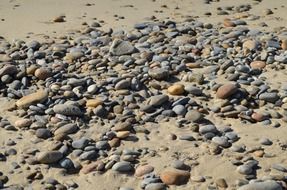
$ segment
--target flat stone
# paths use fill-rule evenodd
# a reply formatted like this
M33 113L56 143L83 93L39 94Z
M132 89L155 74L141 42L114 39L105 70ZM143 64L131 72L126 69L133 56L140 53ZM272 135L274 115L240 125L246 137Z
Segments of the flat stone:
M141 177L147 174L152 172L154 169L154 167L150 165L143 165L138 167L137 167L135 171L135 176L137 177Z
M149 105L156 106L154 107L160 106L164 103L169 100L169 97L166 95L155 95L157 96L153 96L149 98L148 103Z
M265 100L263 101L274 103L280 98L277 93L273 92L268 93L268 92L264 93L263 93L259 95L259 99L261 100Z
M52 74L51 70L48 68L43 67L36 69L34 74L38 79L43 80L44 80L50 77Z
M61 152L57 151L45 151L47 152L43 152L38 154L37 159L40 163L44 164L48 164L57 163L63 156L63 154Z
M168 185L182 185L187 183L190 177L190 173L187 171L180 170L176 169L167 169L162 172L161 171L160 177L163 182L164 183Z
M45 90L38 90L37 92L29 94L30 95L24 96L17 101L16 104L19 107L27 107L31 105L45 101L48 97L48 92Z
M113 165L112 170L115 171L122 173L129 172L133 170L133 167L130 162L122 161L121 162L117 162L117 163Z
M23 128L28 127L32 124L32 120L28 119L24 119L22 118L17 120L16 120L14 124L15 127L19 128Z
M13 75L17 73L17 67L14 65L8 65L4 66L4 67L0 69L0 77L4 76L5 75Z
M82 149L86 147L88 145L89 141L88 139L83 137L84 138L82 138L78 140L76 140L72 142L72 147L76 149Z
M77 125L73 123L69 124L67 124L61 127L56 130L55 130L54 134L55 136L61 134L62 134L66 135L75 133L78 129Z
M152 183L148 184L145 188L145 190L166 190L167 189L165 184L161 183Z
M199 133L201 134L212 133L216 133L217 132L217 128L213 125L203 125L205 126L200 126L199 129Z
M225 137L220 137L216 136L212 138L212 142L216 143L214 144L218 144L218 145L223 147L226 148L230 146L230 143L229 143L227 138Z
M254 61L250 63L251 68L256 69L261 69L265 68L266 64L265 62L261 61Z
M110 53L113 55L119 56L122 55L129 55L135 52L136 50L136 49L130 42L117 39L115 39L112 43L111 47L110 48Z
M68 116L82 116L83 114L83 113L80 109L80 108L74 105L70 104L58 104L53 107L53 111L58 114L60 114Z
M238 190L283 190L283 189L277 182L273 181L269 180L271 181L258 182L250 183L246 185L244 185L238 188Z
M103 101L99 99L90 99L86 101L86 107L95 108L98 106L103 104Z
M202 120L203 118L203 114L202 114L196 110L191 110L187 112L185 116L186 119L193 122L198 122Z
M153 68L155 69L150 69L148 72L148 73L151 78L161 81L159 80L164 80L168 78L169 77L169 73L168 70L167 70L163 68Z

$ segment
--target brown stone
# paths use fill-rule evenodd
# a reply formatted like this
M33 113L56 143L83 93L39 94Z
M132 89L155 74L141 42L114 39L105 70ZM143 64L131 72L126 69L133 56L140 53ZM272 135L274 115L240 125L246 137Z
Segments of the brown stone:
M235 27L236 25L236 24L228 19L225 19L223 23L224 26L227 27Z
M28 119L21 119L23 118L16 120L14 124L15 127L19 128L23 128L28 127L32 124L32 120Z
M38 90L37 92L27 95L23 97L16 102L16 105L19 107L27 107L33 104L41 102L47 99L48 97L48 92L44 90Z
M256 50L259 44L257 41L253 40L247 40L242 44L243 48L243 49L254 50Z
M258 150L254 152L253 151L254 156L259 157L263 157L264 153L265 154L263 150Z
M43 80L44 80L50 77L52 74L51 70L48 68L43 67L36 69L34 74L38 79Z
M217 92L216 93L217 98L224 99L225 99L234 94L238 89L234 84L230 83L226 84L225 84L218 88Z
M287 39L283 39L281 44L281 48L284 50L287 50Z
M160 177L163 182L164 183L168 185L182 185L187 183L190 177L190 173L187 171L180 170L176 169L168 169L162 172L161 171Z
M95 161L97 162L93 162L89 164L83 166L81 170L80 171L81 173L86 174L87 174L93 171L100 171L104 169L104 163L101 161Z
M258 122L260 122L264 120L264 115L260 113L254 112L251 116L251 118Z
M266 64L265 62L261 61L254 61L252 62L251 62L250 66L252 67L250 68L257 69L261 69L265 68Z
M154 167L150 165L144 165L137 167L135 171L135 176L137 177L141 177L145 175L146 174L151 173L154 169Z
M227 188L228 186L225 179L221 178L220 178L215 181L215 182L218 187L223 188Z
M96 108L98 106L103 104L102 100L96 99L89 99L91 100L87 100L86 103L86 107Z
M168 91L169 94L174 95L181 95L185 92L184 87L184 85L180 84L175 84L171 86L170 86L167 91Z
M108 142L111 148L112 147L116 147L120 146L120 139L118 138L113 138L112 140L108 141Z
M195 68L200 68L201 67L200 63L187 63L186 65L187 67L192 69Z
M54 18L53 21L54 22L65 22L64 16L58 16Z
M4 67L0 69L0 77L4 76L5 75L12 75L17 73L17 67L13 65L8 65L4 66Z
M116 133L116 135L119 139L123 139L129 136L130 132L128 131L120 131Z

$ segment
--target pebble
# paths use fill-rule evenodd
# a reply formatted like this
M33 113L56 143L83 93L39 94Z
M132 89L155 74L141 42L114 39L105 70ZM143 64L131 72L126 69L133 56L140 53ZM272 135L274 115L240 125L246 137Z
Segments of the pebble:
M184 85L180 84L175 84L171 86L167 89L167 90L170 95L182 95L185 91L184 89Z
M58 114L60 114L68 116L82 116L83 114L83 113L80 109L80 108L74 105L70 104L58 104L53 107L53 111Z
M23 128L30 127L31 123L32 125L32 120L28 119L27 119L19 118L21 119L17 119L14 124L15 127L18 128Z
M112 43L112 44L109 51L113 55L119 56L124 55L128 55L133 53L137 50L135 48L130 42L117 39L115 39Z
M277 182L273 181L265 181L261 182L258 182L250 183L246 185L244 185L238 188L238 190L256 190L254 189L259 190L282 190L282 188Z
M186 119L193 122L199 122L203 119L203 115L199 112L196 110L191 110L187 112L185 116Z
M190 177L190 173L186 171L175 169L167 169L163 171L162 171L160 175L160 177L163 182L164 183L168 185L182 185L187 183Z
M126 172L130 172L134 169L130 162L122 161L120 162L118 162L113 165L112 170L117 172L124 173Z
M217 98L224 99L228 98L229 97L235 93L238 89L234 84L225 84L221 86L220 86L217 91L216 94Z
M42 152L38 154L37 159L40 163L45 164L50 164L57 163L63 156L63 154L61 152L57 151L45 151L47 152Z
M138 166L135 171L135 176L137 177L141 177L145 175L154 171L154 167L150 165L141 165L143 166Z

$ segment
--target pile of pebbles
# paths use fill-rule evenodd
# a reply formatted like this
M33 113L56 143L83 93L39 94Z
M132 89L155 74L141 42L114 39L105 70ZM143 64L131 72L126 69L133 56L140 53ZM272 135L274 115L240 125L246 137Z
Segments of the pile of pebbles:
M170 138L209 144L210 154L220 154L228 149L234 152L249 154L254 153L259 156L265 154L262 149L250 149L232 144L240 138L231 126L219 128L209 120L210 116L224 119L233 118L244 124L260 123L267 126L280 127L280 123L274 120L287 121L287 80L275 88L267 79L265 73L275 72L286 69L287 57L287 40L278 36L287 36L283 30L276 35L255 30L251 30L239 23L232 25L228 24L218 27L196 21L190 20L180 23L171 21L140 23L135 25L133 30L129 31L100 30L99 28L88 27L79 34L72 36L66 36L41 43L37 41L24 42L18 39L10 43L4 39L0 41L0 75L1 81L0 90L1 96L15 102L8 110L20 118L11 124L4 115L0 122L1 130L9 130L16 134L22 131L30 131L36 136L39 142L51 141L55 144L50 150L32 148L18 153L12 147L0 153L0 159L3 163L8 160L11 154L20 154L23 158L21 164L57 167L67 175L72 175L76 173L87 174L93 172L103 173L112 171L121 174L133 174L142 180L140 187L145 190L166 189L170 185L181 185L195 182L205 182L204 177L190 176L191 168L179 159L160 174L156 173L156 167L149 164L142 164L140 159L157 154L154 150L142 147L137 137L137 133L145 133L148 139L149 131L143 126L148 123L157 123L175 121L177 127L192 126L192 134L179 137L172 134ZM232 164L237 166L236 172L246 176L236 184L240 190L257 189L284 189L286 178L279 179L269 176L264 179L257 179L256 172L259 162L251 156L245 156L240 160L233 160ZM62 184L55 179L48 179L39 171L34 171L27 178L31 183L35 180L43 180L44 188L59 189L76 188L77 184ZM101 129L101 133L92 138L89 134L83 132L94 126ZM137 150L124 148L124 141L133 141L139 145ZM227 188L225 179L219 179L211 189L219 187ZM7 174L0 173L0 186L3 187L8 180ZM269 146L273 143L268 139L261 139L261 144ZM17 146L12 139L7 147ZM274 166L278 170L285 170L284 166ZM132 188L121 187L120 190L127 190ZM19 167L15 161L14 167Z

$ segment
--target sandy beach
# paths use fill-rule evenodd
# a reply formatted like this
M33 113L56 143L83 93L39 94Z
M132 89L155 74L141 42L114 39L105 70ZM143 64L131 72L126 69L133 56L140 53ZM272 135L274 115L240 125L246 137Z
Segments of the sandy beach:
M147 0L0 0L0 7L0 148L0 189L49 189L144 190L224 189L229 190L287 190L287 143L286 139L287 105L287 31L287 0Z

